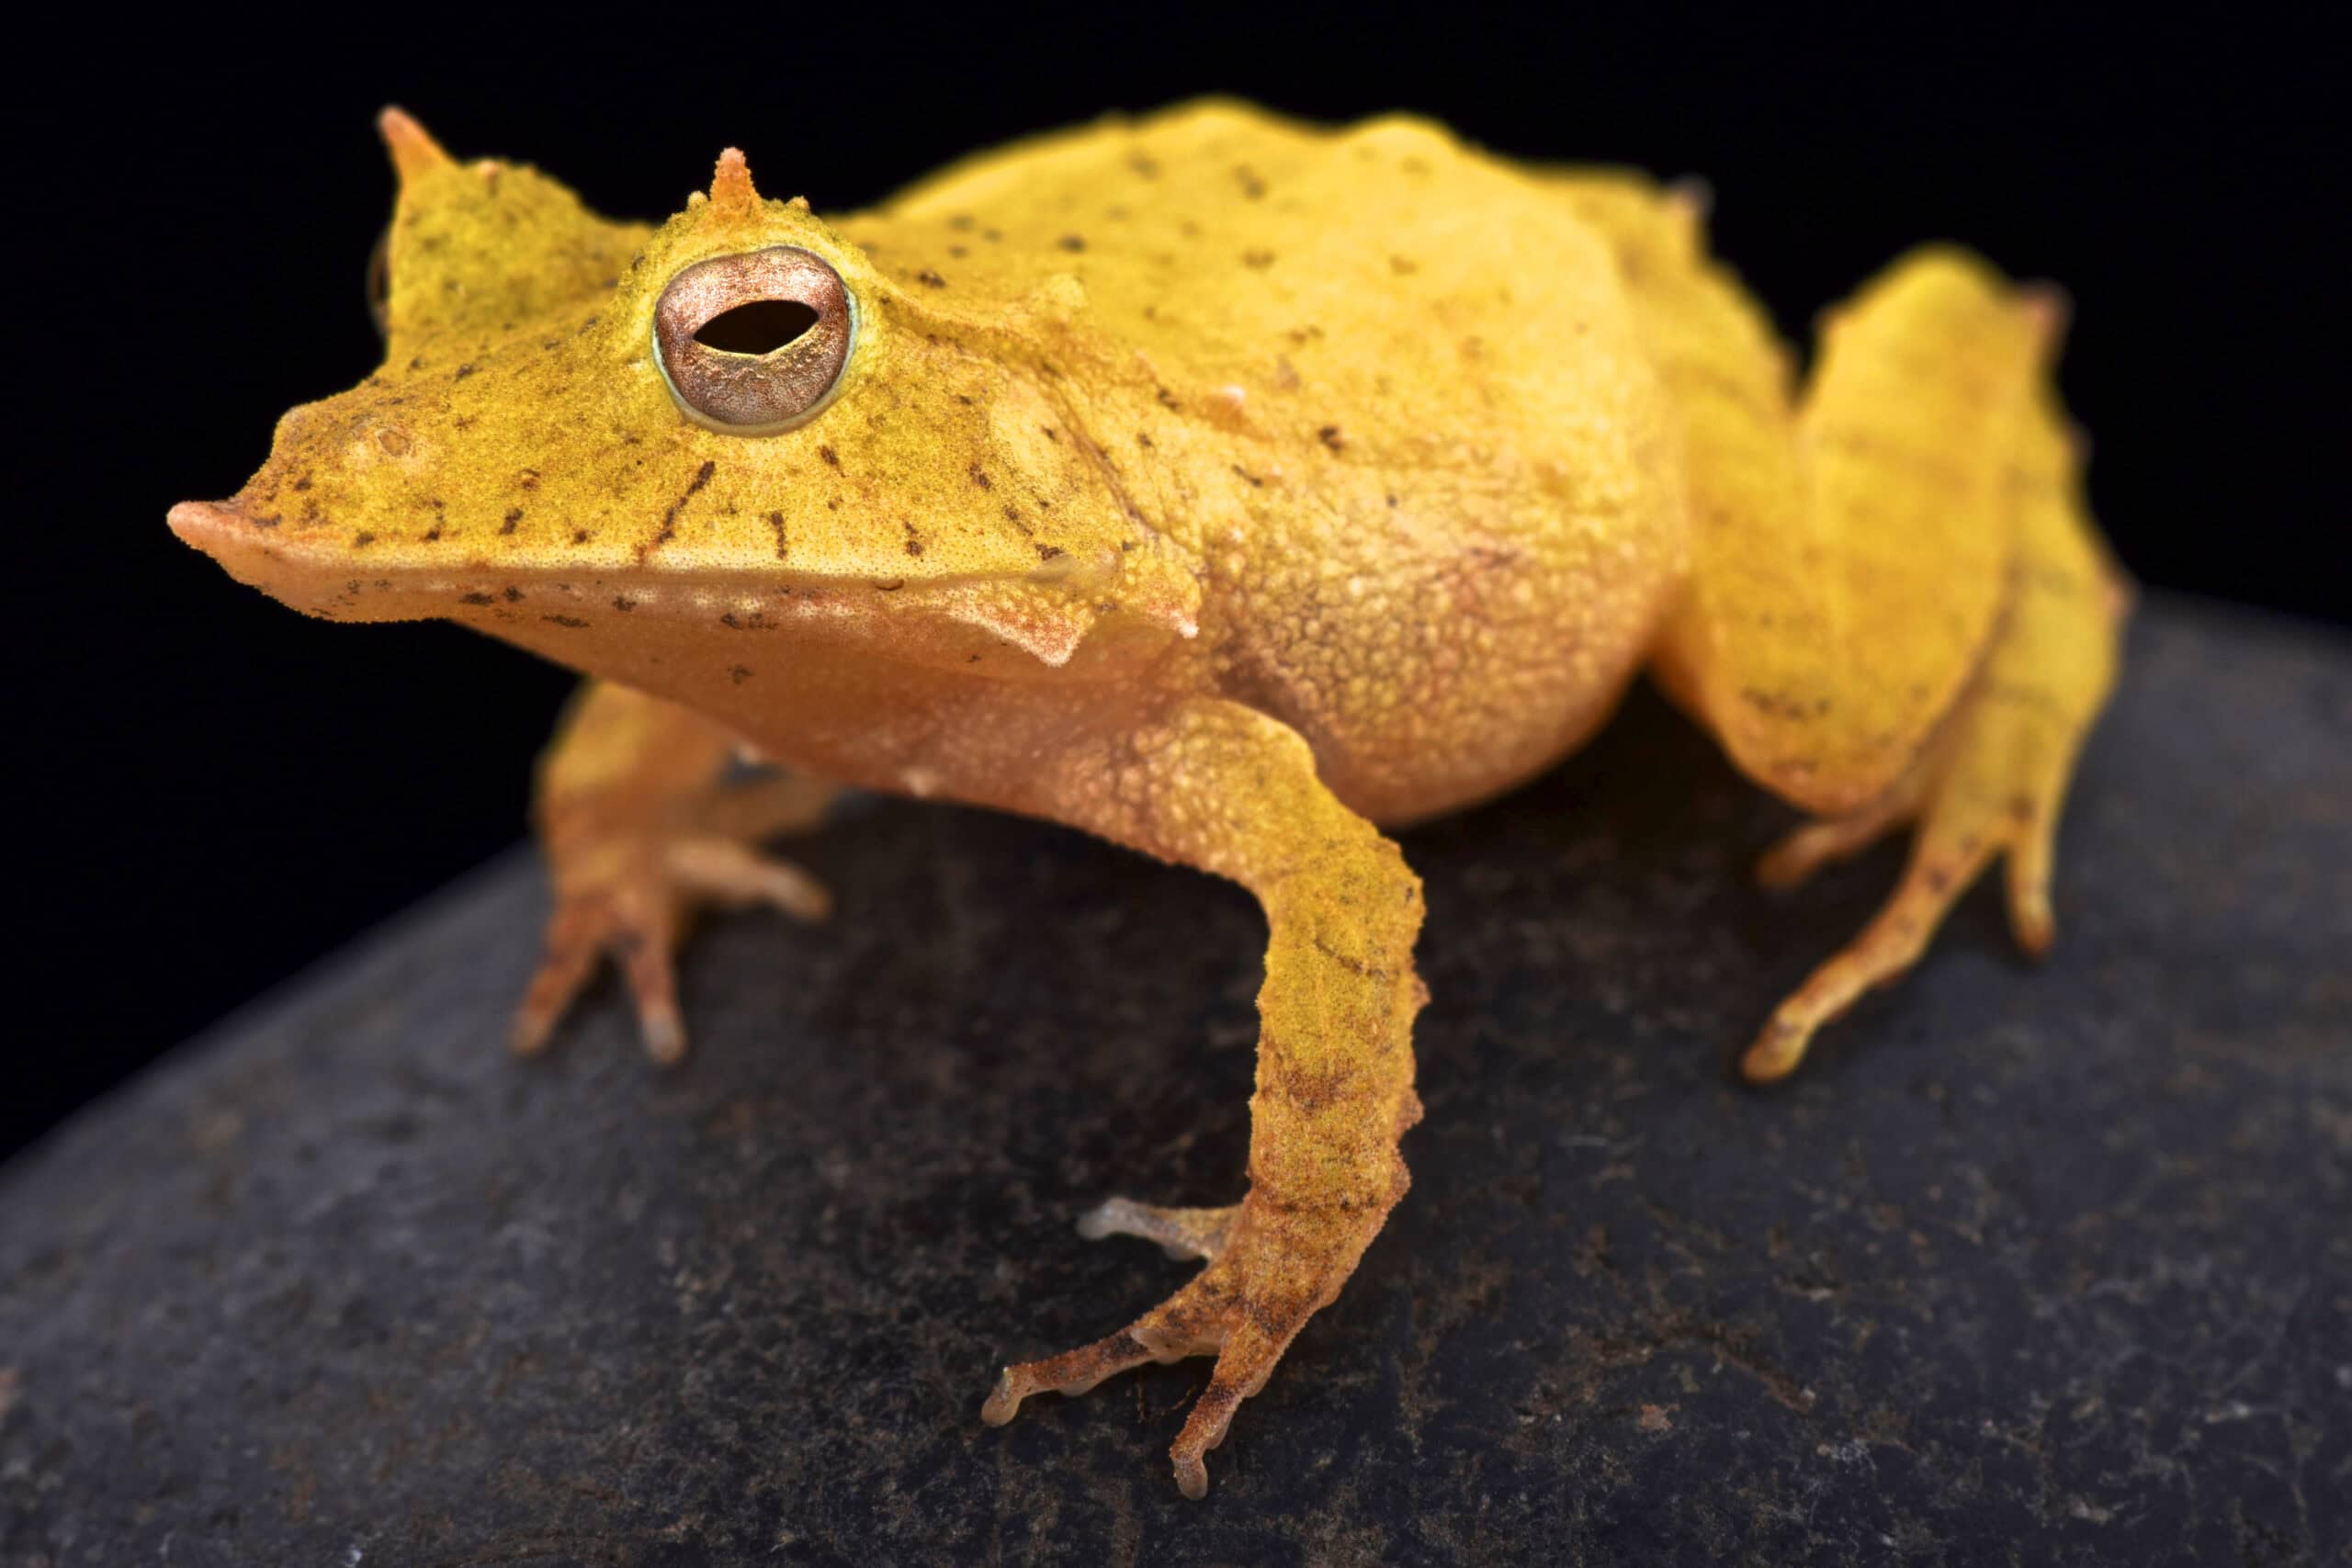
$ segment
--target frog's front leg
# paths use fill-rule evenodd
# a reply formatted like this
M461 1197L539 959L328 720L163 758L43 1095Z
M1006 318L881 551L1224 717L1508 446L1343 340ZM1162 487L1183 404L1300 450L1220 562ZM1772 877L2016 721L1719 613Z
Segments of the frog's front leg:
M831 908L826 890L797 867L759 853L758 842L774 834L814 826L836 790L821 782L786 773L729 786L723 777L739 744L726 729L683 708L609 682L591 682L575 697L538 769L533 812L556 892L544 957L514 1020L513 1044L526 1055L543 1049L558 1020L607 953L619 964L634 995L646 1049L660 1062L679 1060L687 1043L676 1000L673 953L700 905L766 902L800 919L821 919Z
M1114 1199L1081 1222L1086 1235L1136 1234L1209 1262L1190 1283L1120 1332L1077 1350L1006 1368L981 1412L989 1424L1008 1422L1027 1395L1048 1390L1073 1394L1140 1362L1214 1354L1216 1367L1170 1451L1180 1490L1196 1499L1206 1492L1205 1453L1222 1442L1238 1404L1260 1389L1306 1318L1335 1297L1408 1183L1397 1142L1420 1113L1413 1089L1411 1021L1426 998L1411 960L1423 908L1419 884L1393 843L1336 800L1317 779L1306 743L1282 724L1236 704L1200 700L1137 735L1073 755L1049 773L1050 814L1158 856L1234 878L1258 896L1269 920L1247 1197L1228 1210L1163 1210Z

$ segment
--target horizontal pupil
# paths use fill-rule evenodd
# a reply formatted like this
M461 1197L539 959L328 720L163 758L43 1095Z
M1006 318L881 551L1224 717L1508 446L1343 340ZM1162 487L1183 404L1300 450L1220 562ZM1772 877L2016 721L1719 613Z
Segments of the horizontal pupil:
M802 302L787 299L765 299L738 305L712 318L694 333L695 342L719 352L753 355L771 354L801 337L819 322L820 312Z

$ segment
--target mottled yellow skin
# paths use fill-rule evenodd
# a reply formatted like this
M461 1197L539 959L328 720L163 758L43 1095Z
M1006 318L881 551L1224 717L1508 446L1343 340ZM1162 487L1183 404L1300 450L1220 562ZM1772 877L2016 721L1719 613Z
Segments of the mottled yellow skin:
M945 170L880 209L831 221L756 194L741 157L658 230L601 220L527 167L453 162L396 110L384 126L403 185L388 246L387 364L356 389L288 414L266 467L232 502L175 508L173 525L243 581L331 619L458 619L594 676L543 765L537 806L559 893L546 963L517 1023L517 1045L535 1049L605 951L624 960L656 1055L683 1052L670 953L697 902L759 899L817 919L824 893L755 843L818 821L836 784L973 802L1057 820L1250 886L1271 922L1248 1194L1231 1209L1169 1211L1114 1198L1081 1227L1141 1235L1211 1261L1169 1302L1096 1346L1006 1370L983 1415L1000 1422L1039 1389L1074 1393L1140 1359L1214 1353L1217 1368L1171 1452L1184 1491L1205 1490L1204 1456L1310 1314L1335 1295L1407 1185L1419 885L1382 831L1508 789L1577 745L1645 663L1753 777L1827 818L1777 849L1764 871L1784 882L1904 821L1920 824L1911 872L1882 917L1781 1007L1746 1059L1752 1077L1788 1072L1815 1026L1916 958L1938 918L1991 857L2006 852L2019 939L2045 945L2050 839L2076 746L2110 683L2123 596L2080 511L2075 457L2045 380L2057 307L1951 251L1910 257L1838 315L1805 392L1757 310L1705 253L1695 201L1624 174L1511 166L1406 118L1332 132L1214 101L1033 141ZM667 281L693 264L778 244L815 252L845 283L857 329L834 399L797 429L746 437L689 419L653 361L650 318ZM747 788L718 784L727 757L746 747L786 771Z

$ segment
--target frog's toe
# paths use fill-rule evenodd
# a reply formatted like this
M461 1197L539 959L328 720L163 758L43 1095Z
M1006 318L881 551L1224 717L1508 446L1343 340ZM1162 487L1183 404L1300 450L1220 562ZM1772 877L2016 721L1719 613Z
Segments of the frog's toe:
M654 1061L667 1066L683 1059L686 1050L686 1036L677 998L674 951L678 939L676 912L673 908L662 917L625 927L612 943L634 999L644 1049Z
M1895 786L1873 803L1847 815L1811 821L1791 831L1760 857L1754 871L1758 882L1768 889L1783 890L1798 886L1824 867L1858 855L1917 814L1928 783L1934 777L1932 758L1913 768Z
M1868 990L1889 982L1917 962L1944 914L1979 874L1996 846L1979 833L1941 831L1933 818L1922 833L1903 883L1874 919L1849 944L1815 970L1797 991L1783 1001L1741 1060L1741 1072L1750 1082L1764 1083L1785 1077L1801 1063L1817 1029L1844 1012Z
M1239 1204L1216 1208L1176 1208L1145 1204L1122 1197L1112 1197L1079 1218L1077 1228L1081 1236L1093 1241L1118 1234L1157 1242L1170 1258L1179 1259L1213 1259L1224 1249L1236 1216L1241 1212Z
M2012 933L2019 948L2034 959L2046 955L2054 941L2055 924L2048 897L2054 852L2056 813L2036 807L2029 798L2022 797L2013 804L2013 812L2021 821L2007 861L2006 897Z
M1780 892L1801 886L1822 868L1859 854L1890 830L1894 819L1872 813L1860 814L1810 822L1789 832L1758 859L1755 868L1756 880L1761 886Z
M616 959L634 998L641 1036L649 1056L666 1065L683 1058L687 1040L678 1004L673 957L681 916L675 900L664 891L600 891L560 898L548 928L545 953L515 1016L509 1042L518 1054L534 1055L545 1049L556 1027L607 954Z
M514 1017L510 1041L517 1055L537 1055L547 1047L555 1025L589 980L602 956L603 948L596 910L583 903L565 903L551 917L545 938L545 952Z
M808 922L823 921L832 910L831 894L821 883L790 862L761 853L739 839L716 836L690 836L673 840L664 852L664 863L673 879L684 893L729 907L766 904L794 919Z
M980 1418L990 1427L1008 1424L1029 1396L1049 1391L1072 1397L1088 1393L1107 1378L1152 1359L1166 1364L1192 1354L1211 1352L1215 1345L1193 1347L1170 1343L1152 1333L1150 1316L1130 1327L1079 1348L1031 1361L1006 1365L983 1405ZM1173 1297L1153 1317L1175 1304Z

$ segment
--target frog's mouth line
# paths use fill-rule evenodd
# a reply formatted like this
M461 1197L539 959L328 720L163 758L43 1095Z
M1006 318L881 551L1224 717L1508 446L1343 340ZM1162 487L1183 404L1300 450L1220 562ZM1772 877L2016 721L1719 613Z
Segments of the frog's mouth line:
M345 543L280 534L231 502L183 502L171 509L168 523L179 539L213 558L233 578L306 615L334 621L370 622L447 619L506 635L525 621L579 630L617 613L633 621L711 626L729 631L778 631L934 603L952 617L991 626L1051 665L1065 661L1084 617L1048 612L1043 616L989 603L990 589L1058 587L1072 607L1094 603L1117 580L1122 563L1114 552L1098 563L1064 556L1023 571L897 577L781 570L767 563L738 572L721 569L615 572L590 566L566 571L404 558L393 546L373 558Z

